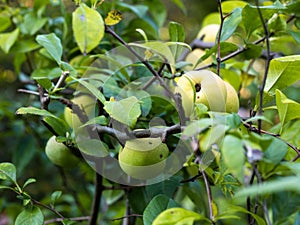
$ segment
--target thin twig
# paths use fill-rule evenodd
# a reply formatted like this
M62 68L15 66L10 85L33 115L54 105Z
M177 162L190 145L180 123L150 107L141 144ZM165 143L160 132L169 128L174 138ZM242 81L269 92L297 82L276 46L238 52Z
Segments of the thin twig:
M60 77L53 90L54 93L62 84L69 75L69 71L63 71Z
M125 216L113 219L111 221L123 220L123 219L131 217L141 217L144 215L138 214L132 214Z
M65 218L65 217L52 207L51 207L40 202L34 199L31 199L31 202L36 205L40 206L52 212L62 219L63 221Z
M80 222L82 221L86 221L90 219L90 216L84 216L80 217L66 218L65 219L59 218L58 218L47 220L44 222L44 225L55 223L57 223L61 222L65 220L74 221Z
M263 100L264 90L268 73L271 59L271 51L269 38L270 36L268 28L264 18L263 17L262 13L259 7L259 2L260 1L256 0L256 7L258 11L259 16L264 30L265 36L266 46L267 50L266 55L266 61L264 74L263 78L262 83L259 90L259 115L262 115L263 111ZM259 132L261 130L262 122L261 120L258 120L258 128Z
M218 0L218 5L220 16L220 27L218 32L217 43L217 55L216 59L217 63L217 75L221 76L220 75L221 58L221 35L223 27L224 20L222 6L222 0Z

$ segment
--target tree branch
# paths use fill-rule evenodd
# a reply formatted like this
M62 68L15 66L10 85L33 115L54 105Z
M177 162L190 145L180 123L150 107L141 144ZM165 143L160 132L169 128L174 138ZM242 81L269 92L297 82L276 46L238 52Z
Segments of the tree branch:
M220 76L221 57L221 35L223 27L224 19L222 7L222 0L218 0L218 5L220 16L220 27L218 32L217 43L217 55L216 59L217 63L217 75Z
M261 11L259 7L259 2L260 1L256 0L256 7L258 11L259 16L264 30L265 35L266 47L267 48L266 55L266 62L264 74L263 78L262 83L259 90L259 115L262 115L263 111L263 102L264 88L265 86L268 73L271 59L271 53L269 37L270 37L269 31L266 23ZM261 120L258 120L258 128L259 132L261 130L262 122Z
M84 216L80 217L66 218L65 219L59 218L58 218L47 220L44 222L44 225L55 223L57 223L61 222L65 220L74 221L80 222L89 220L90 218L90 216Z
M96 173L95 189L95 193L93 201L91 217L90 220L89 225L96 225L101 202L102 193L104 189L103 182L103 178L97 171L100 171L101 169L100 167L102 166L101 161L96 161Z

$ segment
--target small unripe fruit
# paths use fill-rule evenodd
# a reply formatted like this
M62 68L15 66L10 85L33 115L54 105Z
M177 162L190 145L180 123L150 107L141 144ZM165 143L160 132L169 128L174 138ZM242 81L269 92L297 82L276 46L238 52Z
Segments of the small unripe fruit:
M161 138L139 138L135 139L126 141L124 148L120 152L118 157L120 166L125 173L134 178L141 179L150 179L155 177L162 173L165 167L165 160L168 156L169 150L166 144L162 143Z
M50 161L55 165L67 168L73 168L79 163L79 159L75 156L72 153L68 147L67 147L63 144L56 141L56 137L54 136L52 136L48 141L45 148L45 152Z

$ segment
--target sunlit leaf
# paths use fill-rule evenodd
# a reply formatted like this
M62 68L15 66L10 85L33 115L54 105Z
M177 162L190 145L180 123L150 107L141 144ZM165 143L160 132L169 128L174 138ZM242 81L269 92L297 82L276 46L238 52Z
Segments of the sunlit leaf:
M280 90L276 90L276 103L280 119L280 120L282 124L283 125L289 121L298 118L300 118L300 105L299 103L287 98Z
M209 222L207 218L202 215L192 211L187 210L183 208L171 208L164 211L160 214L156 218L153 222L153 225L185 225L183 224L189 225L193 225L195 221L198 221L203 220Z
M226 2L222 2L222 9L223 13L230 13L237 8L242 8L246 5L248 4L244 1L224 1Z
M284 191L294 191L300 193L299 184L299 177L297 176L290 176L288 177L283 177L276 180L270 181L266 181L262 183L250 186L242 189L236 193L235 197L237 198L251 196L249 197L254 197L258 195L262 195L279 192Z
M280 89L281 90L294 83L298 81L300 76L300 55L289 55L291 56L287 56L273 59L270 63L270 67L266 82L266 84L264 90L269 93L274 95L276 89Z
M244 158L245 158L244 154L244 150L242 142L242 140L232 135L226 135L223 141L223 143L221 149L223 159L229 171L230 172L234 175L242 182L243 182L243 174Z
M119 101L109 101L105 102L105 104L104 109L108 112L111 117L120 122L129 126L129 127L133 127L137 121L138 118L141 114L141 107L139 101L136 97L132 96L125 99L123 99Z
M62 51L62 45L60 39L53 33L45 35L39 35L36 37L36 41L46 49L47 51L55 61L59 64L61 63Z
M72 25L74 33L75 39L81 52L85 54L88 53L96 47L98 46L104 35L104 22L100 14L95 10L90 8L82 2L79 7L73 12L72 17Z
M0 164L0 179L9 179L15 183L16 183L16 170L15 166L11 163L5 162L1 163Z
M1 33L0 36L0 48L6 53L8 53L10 49L16 41L19 34L19 30L18 28L13 31L8 33Z

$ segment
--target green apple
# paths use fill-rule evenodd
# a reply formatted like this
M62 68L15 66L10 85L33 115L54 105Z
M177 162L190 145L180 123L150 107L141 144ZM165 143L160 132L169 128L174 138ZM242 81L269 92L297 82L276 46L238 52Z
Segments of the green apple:
M50 161L55 165L67 168L73 168L79 163L79 159L74 155L72 154L71 150L62 143L57 142L55 136L52 136L48 141L45 148L45 152Z
M87 115L91 114L93 109L94 109L95 104L95 100L91 97L89 95L85 94L86 95L81 95L73 98L71 101L80 107L86 114ZM70 127L74 129L76 129L83 124L80 120L77 114L73 113L73 112L70 108L66 107L65 106L64 113L65 120Z
M169 150L166 144L162 143L161 138L139 138L126 141L124 148L120 151L118 157L120 166L125 173L134 178L141 179L149 179L153 178L157 176L164 170L165 166L165 160L168 156Z

